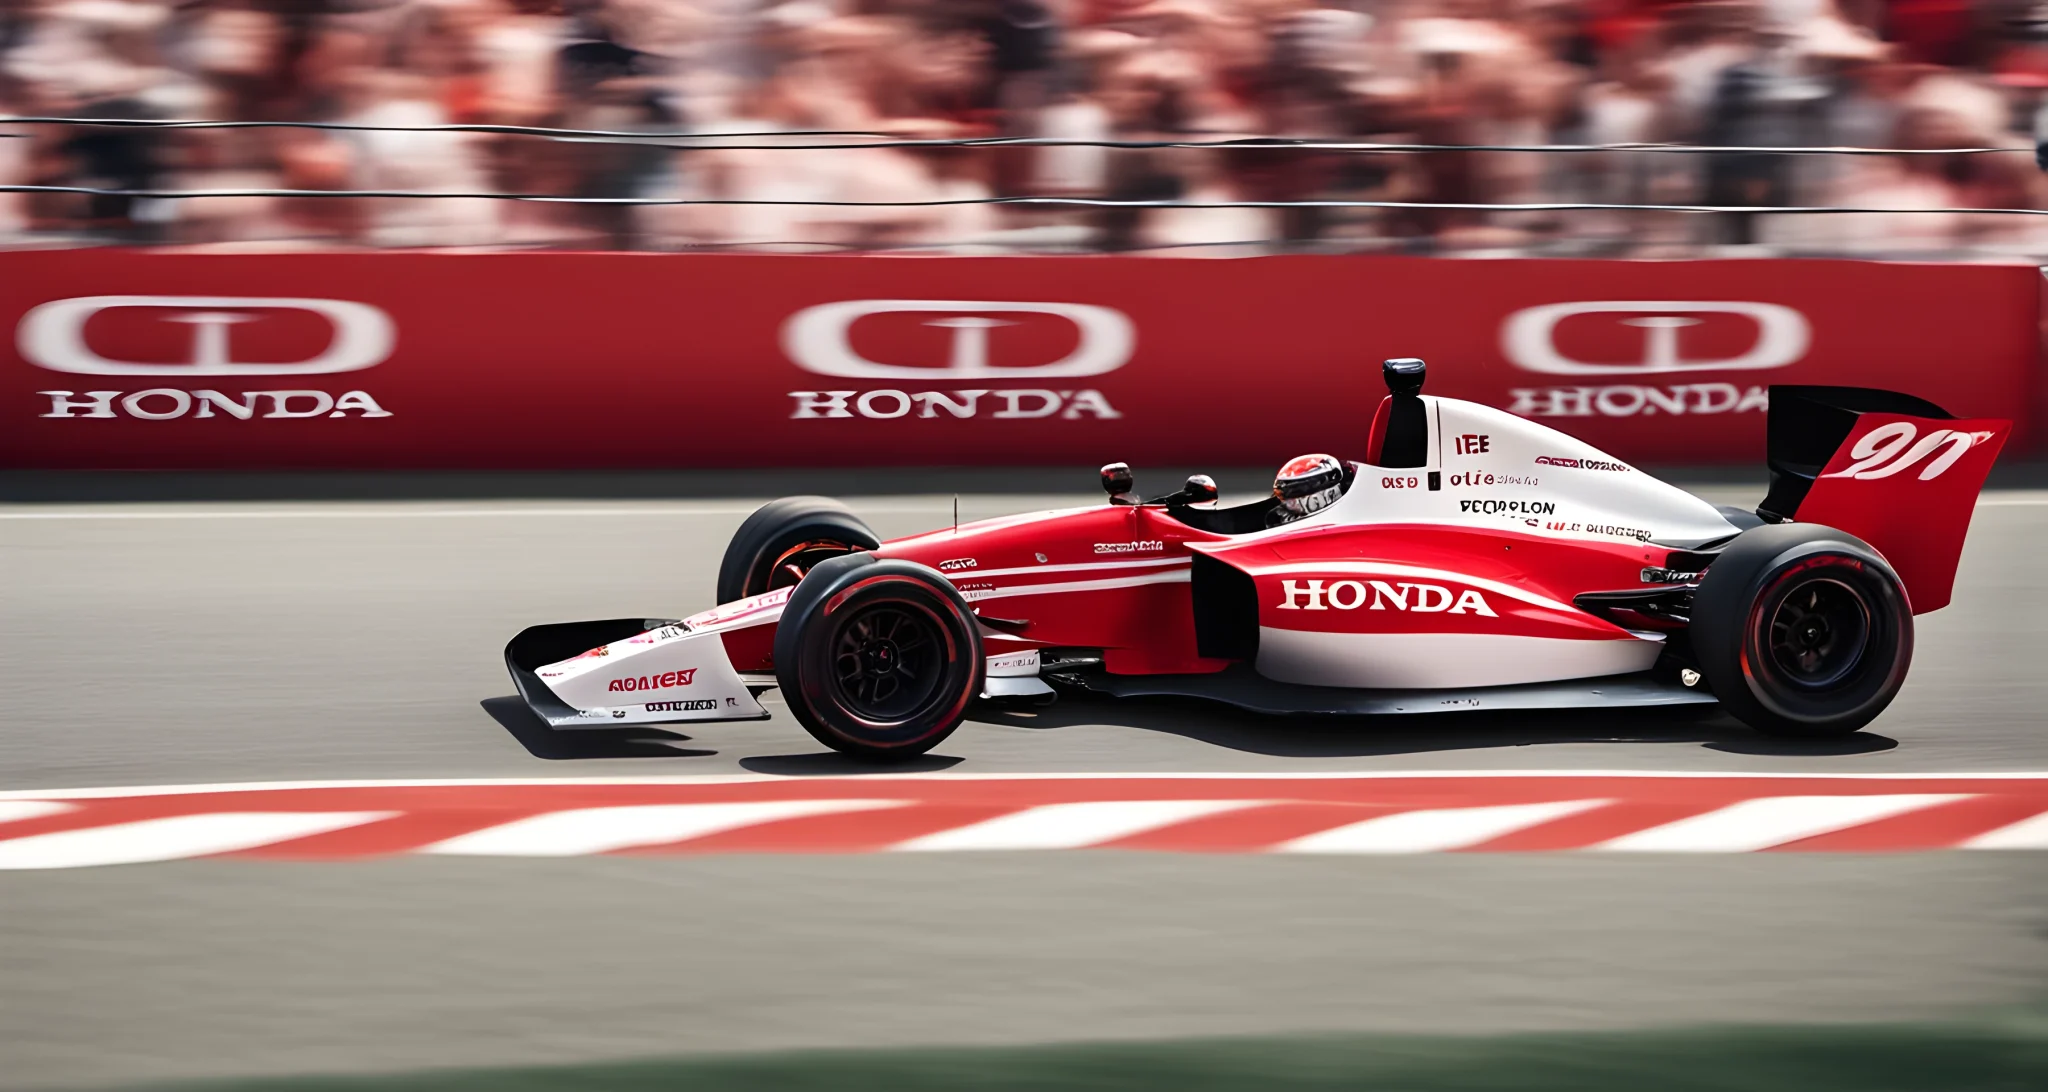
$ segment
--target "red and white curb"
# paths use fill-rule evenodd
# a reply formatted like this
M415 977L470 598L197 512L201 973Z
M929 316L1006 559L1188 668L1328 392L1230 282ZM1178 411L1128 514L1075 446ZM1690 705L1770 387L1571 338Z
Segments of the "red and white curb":
M313 782L0 792L0 870L52 869L213 857L331 860L406 855L525 857L726 853L834 853L1097 849L1229 853L1332 854L1562 851L1708 853L1771 851L1850 852L2048 848L2048 773L2001 775L1765 775L1587 772L1291 775L915 775L847 777Z

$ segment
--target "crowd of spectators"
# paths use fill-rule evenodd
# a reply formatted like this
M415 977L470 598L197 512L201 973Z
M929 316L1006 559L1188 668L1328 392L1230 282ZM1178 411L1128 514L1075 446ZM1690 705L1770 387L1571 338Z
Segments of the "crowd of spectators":
M218 193L182 198L43 192L0 192L0 242L18 246L118 242L222 248L355 247L717 248L1230 254L1315 250L1664 256L1710 252L1911 254L1962 251L2048 257L2048 225L2040 217L1909 210L2048 207L2048 186L2031 153L2048 83L2048 3L1951 0L0 0L0 116L0 184ZM1902 210L1854 215L1232 204L1288 201L1861 207ZM1912 156L1513 150L1642 142L1716 146L1987 147L2012 151ZM266 195L276 189L668 199L672 204ZM31 122L46 117L330 123L337 127L141 128ZM1289 147L1268 139L1505 147L1509 150L1399 152ZM541 127L648 135L575 136L415 130L450 125ZM1180 207L1117 208L989 198L1146 199ZM1077 143L947 144L953 138L1026 138Z

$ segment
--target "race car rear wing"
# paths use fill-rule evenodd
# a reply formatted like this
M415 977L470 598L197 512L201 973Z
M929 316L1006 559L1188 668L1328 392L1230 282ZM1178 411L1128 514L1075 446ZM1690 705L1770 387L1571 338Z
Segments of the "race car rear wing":
M2009 420L1959 419L1931 402L1896 392L1855 387L1772 386L1770 390L1766 445L1771 487L1757 514L1771 521L1795 520L1834 527L1863 539L1884 555L1905 585L1915 613L1926 613L1947 604L1976 498L2011 428Z

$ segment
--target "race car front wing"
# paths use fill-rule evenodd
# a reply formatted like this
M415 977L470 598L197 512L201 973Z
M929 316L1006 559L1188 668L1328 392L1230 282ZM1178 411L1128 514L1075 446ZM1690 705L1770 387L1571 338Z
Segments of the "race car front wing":
M763 719L770 715L755 698L755 690L731 665L718 632L699 632L679 620L628 618L540 625L523 630L505 648L506 665L523 699L535 713L554 728L604 727L608 725Z

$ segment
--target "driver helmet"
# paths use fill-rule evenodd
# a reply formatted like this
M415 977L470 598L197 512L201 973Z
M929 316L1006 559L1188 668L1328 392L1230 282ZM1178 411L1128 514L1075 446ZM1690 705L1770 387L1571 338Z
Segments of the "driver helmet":
M1311 454L1295 458L1285 463L1276 476L1273 493L1279 504L1279 514L1283 521L1299 519L1332 505L1343 492L1344 465L1329 454Z

